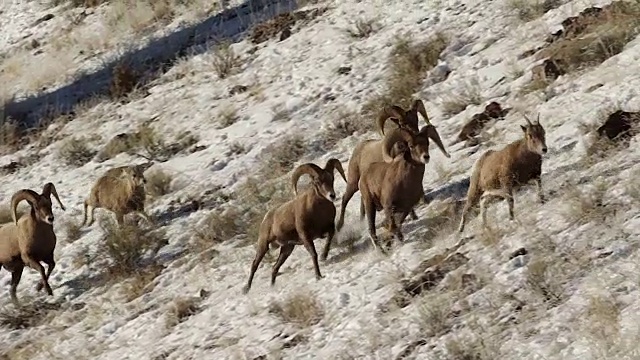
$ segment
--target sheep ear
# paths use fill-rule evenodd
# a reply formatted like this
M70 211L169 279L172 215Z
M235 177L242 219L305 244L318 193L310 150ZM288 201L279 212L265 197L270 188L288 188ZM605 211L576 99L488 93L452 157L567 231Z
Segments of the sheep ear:
M522 125L520 125L520 126L524 133L525 132L526 134L527 129L528 128Z

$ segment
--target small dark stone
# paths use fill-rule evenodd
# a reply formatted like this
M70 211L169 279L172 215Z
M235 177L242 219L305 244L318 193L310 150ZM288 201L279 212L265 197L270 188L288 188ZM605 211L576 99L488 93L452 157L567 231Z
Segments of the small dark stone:
M233 95L243 93L247 91L248 89L248 87L244 85L235 85L229 90L230 95Z
M292 33L290 27L286 27L281 33L280 36L279 41L282 41L290 37Z
M510 255L509 260L511 260L519 256L522 256L528 254L528 251L524 248L520 248L514 252Z
M35 21L34 26L39 24L43 22L45 22L50 20L55 17L54 16L53 14L49 13L40 18Z
M343 66L339 68L338 67L337 73L341 75L346 75L350 73L352 69L352 67L350 66Z

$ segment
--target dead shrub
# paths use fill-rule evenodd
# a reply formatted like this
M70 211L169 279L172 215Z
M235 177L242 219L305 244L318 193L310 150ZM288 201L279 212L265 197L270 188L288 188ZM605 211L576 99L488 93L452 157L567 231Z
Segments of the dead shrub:
M312 9L289 12L280 14L268 20L254 26L251 30L249 38L252 43L257 44L264 42L279 35L282 39L282 35L288 31L290 32L294 25L303 26L324 13L329 9L326 6Z
M223 242L241 233L242 233L240 222L239 224L240 212L234 208L228 208L226 211L214 210L206 217L203 224L199 225L195 232L196 237L203 243L208 244L209 247L214 244Z
M521 20L526 22L534 20L542 16L547 12L556 8L563 4L563 0L508 0L506 4L508 10L515 15Z
M66 219L62 223L62 229L65 235L66 240L68 243L72 243L78 240L82 236L82 232L80 224L72 220Z
M218 129L222 129L232 125L239 120L239 116L236 107L229 105L222 108L219 112L217 118L218 125Z
M111 0L51 0L49 4L53 7L61 5L69 4L70 6L78 8L79 7L89 8L92 7L96 7L104 3L107 3Z
M384 106L398 105L405 108L409 107L414 93L420 89L426 73L436 65L441 54L448 45L448 39L443 33L438 33L425 41L414 43L410 35L406 34L396 37L392 50L387 61L390 70L386 82L384 92L365 103L362 110L365 115L377 115Z
M224 79L233 74L235 69L240 66L240 59L235 53L233 49L228 42L223 42L216 45L213 50L213 56L212 63L214 70L220 79Z
M277 316L284 321L298 326L303 328L310 327L319 323L323 318L325 314L324 308L318 299L312 294L308 292L300 292L287 296L284 300L273 302L269 308L269 312Z
M61 307L59 303L50 303L37 300L27 302L23 302L20 307L5 307L0 310L0 326L3 327L14 330L32 328L49 323L57 314Z
M173 175L161 169L157 169L152 171L145 175L147 182L145 186L146 192L151 198L158 198L168 194L172 192L171 184L173 179Z
M585 68L598 65L607 59L621 52L626 44L635 38L640 31L640 3L623 1L613 3L597 15L583 21L580 31L574 31L567 35L561 37L539 52L537 56L538 59L549 58L557 62L565 64L567 73Z
M475 78L470 81L465 81L441 99L441 110L445 116L453 116L465 110L470 105L481 105L483 102L481 91L477 78Z
M103 232L103 237L100 242L100 248L99 253L109 262L108 269L110 275L116 278L121 278L128 277L139 271L145 267L143 260L147 252L155 253L163 246L168 243L163 232L156 230L149 230L125 222L120 228L112 217L104 217L100 219L99 224Z
M69 166L79 167L91 161L97 152L87 146L87 139L82 137L70 137L72 138L65 140L58 150L58 155L64 163Z
M620 338L621 332L621 304L616 301L612 296L594 295L589 297L589 301L584 312L584 316L581 327L586 333L590 340L596 342L599 351L603 351L604 353L608 353Z
M139 82L140 76L137 72L132 69L130 65L123 62L120 62L113 67L110 87L110 95L113 100L118 100L130 93L135 89Z
M295 135L291 135L280 139L276 142L269 145L261 156L264 164L260 170L260 174L268 174L268 178L272 178L283 175L292 170L293 166L301 157L307 153L308 149L305 139L301 135L297 134Z
M352 26L346 30L350 37L357 39L363 39L368 37L372 34L377 31L378 24L375 20L371 19L361 19L356 20Z
M539 296L548 306L553 307L557 306L567 297L561 279L563 272L556 260L546 257L535 257L528 265L525 274L525 282L528 289Z
M152 264L134 273L123 285L123 293L124 293L126 302L132 301L147 293L151 292L155 287L153 282L161 273L164 269L164 267L158 264Z
M567 207L565 211L565 216L569 219L580 224L585 224L593 221L602 222L616 213L617 209L616 205L607 202L606 193L609 186L603 179L596 179L593 183L593 187L591 191L587 190L582 190L576 187L570 188L567 192Z
M169 304L165 317L165 323L167 328L173 327L183 322L191 316L195 315L200 311L199 304L201 302L201 298L195 297L179 297Z
M0 117L0 153L5 154L13 153L17 150L19 146L21 141L20 137L21 133L20 132L18 123L13 119L9 117L6 118Z
M355 112L339 111L335 121L327 125L327 126L321 137L323 145L326 149L329 149L336 145L339 141L356 133L361 134L374 130L374 122Z
M454 301L452 297L449 293L445 293L441 294L429 294L420 300L419 304L416 305L417 311L418 321L422 330L427 336L438 337L447 333L451 330L453 313L452 309L452 305Z

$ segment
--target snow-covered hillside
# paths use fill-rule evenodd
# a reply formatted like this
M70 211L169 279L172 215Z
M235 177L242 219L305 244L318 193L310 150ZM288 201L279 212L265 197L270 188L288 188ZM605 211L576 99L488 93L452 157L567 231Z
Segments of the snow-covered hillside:
M0 359L640 359L636 341L640 335L640 206L640 153L637 135L627 145L599 151L595 130L615 110L640 111L639 9L596 19L577 35L545 43L566 18L609 1L468 0L464 1L361 0L288 2L210 2L199 0L85 1L97 7L66 7L75 1L3 3L1 8L0 77L7 119L2 125L2 207L5 215L12 194L23 187L39 191L46 182L54 183L67 210L63 212L54 204L57 263L49 281L55 296L35 292L38 272L26 268L17 292L24 308L16 310L9 297L10 272L0 270ZM422 99L452 158L447 158L433 146L424 179L427 200L417 208L418 220L407 219L403 225L405 240L385 256L370 249L365 221L359 222L359 192L349 203L345 228L339 232L327 261L319 263L324 278L316 282L309 254L299 246L285 264L273 288L269 284L275 249L258 270L250 293L242 294L255 252L256 230L266 210L292 197L290 169L307 161L322 165L330 158L340 159L346 172L352 149L363 139L376 138L374 113L387 101L400 101L406 109L412 97ZM474 213L463 234L456 231L472 165L484 151L501 147L522 137L523 113L533 119L539 112L549 150L544 159L542 181L547 203L538 203L533 186L517 192L515 199L516 222L508 222L506 202L489 207L490 229L484 229ZM146 162L141 156L119 151L128 146L156 163L146 172L150 197L145 209L157 221L157 229L142 221L117 232L111 213L97 209L98 222L80 229L84 201L97 178L110 167ZM452 144L464 124L493 100L511 111L501 120L488 122L479 137L481 145ZM544 52L564 61L564 73L555 80L540 80L532 75ZM42 125L27 133L15 131L14 121ZM121 133L136 134L118 150L113 138ZM119 98L90 93L109 89L113 73L120 82L110 88ZM336 173L335 188L341 196L345 182ZM296 8L298 16L269 18ZM112 67L125 53L128 57L114 73ZM418 291L409 284L421 279L426 282ZM140 87L126 86L133 79Z

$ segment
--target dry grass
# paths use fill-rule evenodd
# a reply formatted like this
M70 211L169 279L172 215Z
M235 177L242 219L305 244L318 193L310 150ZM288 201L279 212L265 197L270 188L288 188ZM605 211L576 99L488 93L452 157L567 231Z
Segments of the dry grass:
M428 294L421 298L416 306L416 311L417 321L423 333L427 336L432 337L439 337L449 332L452 326L452 305L455 300L450 293L436 293L434 294Z
M609 58L621 52L626 44L635 38L640 30L640 3L634 2L617 2L615 6L607 9L606 13L585 22L584 30L577 34L559 39L538 53L538 59L550 58L566 65L565 71L569 72L600 64Z
M227 105L220 110L217 117L218 129L222 129L232 125L238 121L239 117L237 109L232 105Z
M508 0L506 3L507 10L521 20L526 22L534 20L545 14L545 13L558 7L565 2L561 0Z
M321 136L324 148L330 149L343 139L355 134L362 134L374 130L375 126L373 121L355 112L340 111L334 122L328 124Z
M81 225L75 221L69 219L65 219L62 223L62 230L65 235L65 240L66 238L67 243L72 243L76 241L80 238L82 234Z
M5 154L11 153L15 152L18 148L20 144L20 133L18 125L16 121L10 118L0 117L0 153Z
M167 328L173 327L183 322L200 311L199 304L201 301L201 299L197 297L179 297L172 302L168 307L167 311L165 315L165 323Z
M591 189L586 188L582 189L575 187L570 188L567 192L566 207L564 214L568 219L579 224L585 224L593 221L600 222L604 222L610 217L616 214L617 210L617 206L607 201L606 193L609 187L608 183L604 180L600 178L594 180L591 185Z
M138 84L140 76L137 72L132 69L128 64L121 62L116 65L113 70L110 86L110 95L113 100L118 100L122 98L135 90Z
M218 44L213 48L212 61L212 65L214 70L220 79L224 79L231 75L233 75L239 66L240 68L241 62L239 56L236 55L229 42L223 42Z
M147 182L145 186L146 192L151 198L158 198L171 193L172 189L172 185L173 175L161 169L156 169L151 171L144 176Z
M378 114L384 106L397 105L405 108L409 107L414 93L419 90L426 74L436 65L441 53L448 45L448 37L441 33L437 33L430 38L421 42L414 43L410 35L406 34L396 37L392 50L387 61L389 70L384 92L373 98L363 105L363 113L368 116Z
M446 116L453 116L465 110L470 105L481 105L483 101L483 98L481 94L481 89L477 78L473 78L470 80L466 80L448 94L441 98L441 107L442 113Z
M29 300L31 301L21 301L22 306L17 308L12 306L2 308L0 311L0 327L4 327L10 329L26 329L40 326L49 323L58 313L61 306L55 303L51 303Z
M307 153L308 149L307 141L301 135L297 134L281 138L275 143L270 144L261 156L263 163L263 165L259 172L269 178L274 178L285 174L292 170L294 164L297 162Z
M145 267L144 259L147 252L155 253L168 242L163 232L144 229L137 226L125 223L119 228L117 224L111 217L105 217L100 219L99 224L103 232L103 237L100 241L100 249L99 253L109 262L108 269L110 275L116 278L124 278L135 274Z
M560 261L553 256L543 257L543 256L533 258L527 267L525 274L525 282L527 287L530 291L538 296L550 307L555 307L565 300L566 295L562 281L562 271Z
M134 273L123 285L123 293L125 296L125 301L128 302L132 301L147 293L151 292L155 287L154 281L161 273L164 268L160 265L154 264L154 265L146 267Z
M212 245L226 241L233 237L242 233L242 228L239 220L241 220L241 214L237 209L231 207L225 211L213 210L205 219L194 231L195 235L201 244L204 244L203 248L210 248Z
M64 141L58 149L58 155L64 163L69 166L79 167L91 161L97 152L92 149L87 145L88 141L86 138L80 137L72 137Z
M374 19L368 19L360 18L355 21L350 27L346 29L347 34L351 37L355 39L363 39L368 37L379 30L379 26L378 22Z
M301 291L287 297L282 301L276 301L270 305L269 312L275 315L285 322L290 323L302 328L310 327L319 323L325 317L325 311L321 302L312 294L308 291Z
M582 320L581 328L585 333L590 341L594 343L596 350L604 355L613 355L609 353L620 339L621 331L620 323L622 307L612 296L595 295L589 297L589 301L584 311L584 316Z

